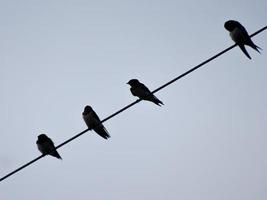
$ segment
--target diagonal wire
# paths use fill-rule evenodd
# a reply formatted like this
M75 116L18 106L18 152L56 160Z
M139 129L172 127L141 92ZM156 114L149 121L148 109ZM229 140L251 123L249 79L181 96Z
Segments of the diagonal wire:
M151 92L154 93L155 93L173 83L204 65L218 57L237 46L237 44L235 44L231 46L201 63L182 74L168 82L158 88ZM0 179L0 182L4 180L10 176L16 173L26 167L32 164L45 156L46 155L40 155L40 156L23 165L15 170L4 176ZM141 99L139 99L126 106L114 113L102 120L96 127L102 123L112 118L131 107L141 101ZM87 129L81 132L69 139L55 147L57 149L61 147L75 139L79 137L91 129ZM261 29L250 35L250 37L252 37L267 29L267 26L266 26Z

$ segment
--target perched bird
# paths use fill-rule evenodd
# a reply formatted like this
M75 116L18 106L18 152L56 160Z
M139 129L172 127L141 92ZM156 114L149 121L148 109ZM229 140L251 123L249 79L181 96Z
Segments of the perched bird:
M96 114L92 108L93 107L86 105L82 114L84 120L89 129L92 129L98 134L105 139L108 139L110 136L108 132L104 126L102 124L100 119L97 114Z
M153 95L149 89L143 84L141 83L136 79L132 79L126 84L129 84L131 86L130 90L133 95L139 97L140 99L150 101L154 103L159 106L164 105L162 101L160 101L157 97Z
M228 30L232 39L240 48L246 56L250 59L252 59L251 58L246 49L244 45L248 45L249 46L255 50L260 53L259 48L261 51L261 48L255 45L249 36L247 31L246 30L238 21L230 20L226 22L225 22L224 26L226 30Z
M36 143L39 150L42 154L46 155L48 154L55 157L59 159L62 159L58 152L56 150L53 142L49 137L44 134L40 134L38 137L38 139Z

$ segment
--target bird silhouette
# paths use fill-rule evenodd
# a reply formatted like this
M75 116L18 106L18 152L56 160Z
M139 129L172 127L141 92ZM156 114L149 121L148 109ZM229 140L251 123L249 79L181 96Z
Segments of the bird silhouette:
M110 136L108 132L104 126L102 124L100 119L91 106L87 105L87 107L86 105L82 114L84 120L89 129L93 129L96 133L105 139L108 139Z
M232 20L227 20L224 25L225 29L229 31L232 39L240 48L246 56L250 59L252 59L251 58L247 51L245 47L245 45L249 46L255 50L260 53L261 48L254 44L250 37L249 36L247 31L238 21Z
M140 82L136 79L132 79L126 84L129 84L131 86L130 90L133 95L139 97L140 99L150 101L154 103L159 106L164 105L162 101L161 101L154 95L151 92L144 84Z
M44 134L40 134L38 137L38 139L36 143L39 150L42 154L46 155L50 155L59 159L62 159L58 152L56 150L53 142L49 137Z

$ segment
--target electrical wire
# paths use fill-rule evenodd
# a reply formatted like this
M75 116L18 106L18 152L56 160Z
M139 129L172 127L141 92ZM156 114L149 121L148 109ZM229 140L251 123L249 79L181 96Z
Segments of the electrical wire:
M155 91L152 91L153 94L173 83L185 76L191 73L197 69L211 61L225 53L233 48L237 46L237 44L235 44L231 46L222 51L208 59L194 67L182 74L168 82L154 90ZM46 155L40 155L40 156L23 165L15 170L2 177L0 180L0 182L4 180L14 174L26 167L32 164L45 156ZM101 124L114 117L124 111L128 109L142 100L140 99L137 100L119 110L107 117L102 120L96 127ZM55 147L55 149L57 149L65 145L75 139L79 137L91 129L87 129L79 133L71 138L67 140ZM252 37L267 29L267 26L266 26L261 29L250 35L250 37Z

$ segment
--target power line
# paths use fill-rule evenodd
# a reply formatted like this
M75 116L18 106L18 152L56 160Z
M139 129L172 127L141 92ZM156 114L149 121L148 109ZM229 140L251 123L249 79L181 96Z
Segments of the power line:
M182 74L168 82L151 92L154 93L155 93L173 83L178 80L194 71L204 65L211 61L230 50L236 46L238 45L236 44L235 44L231 46L217 54L201 63ZM141 101L141 99L139 99L126 106L114 113L102 120L96 127L102 123L103 123L112 118L131 107ZM37 161L46 155L40 155L40 156L34 159L20 167L15 170L4 176L0 179L0 182L12 175L16 173L26 167ZM69 139L62 143L55 147L57 149L61 147L75 139L92 129L87 129L81 132ZM266 26L261 29L249 36L252 37L267 29L267 26Z

